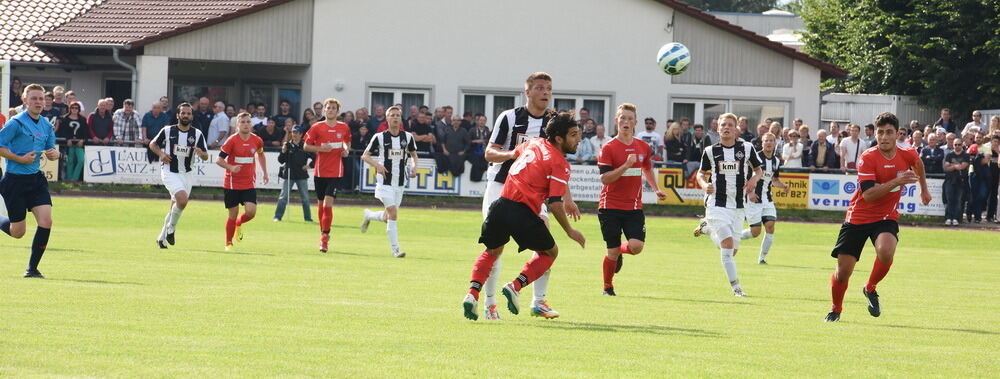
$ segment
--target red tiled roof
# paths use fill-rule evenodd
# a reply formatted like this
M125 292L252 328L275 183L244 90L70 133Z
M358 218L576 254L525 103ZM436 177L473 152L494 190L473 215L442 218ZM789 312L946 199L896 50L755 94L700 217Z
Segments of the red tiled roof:
M30 40L68 21L92 8L104 0L2 0L0 4L0 59L24 62L51 63L61 63L67 61L63 56L41 49L33 44Z
M835 65L813 57L777 42L774 42L765 37L724 20L718 18L684 2L676 0L656 0L659 2L672 8L676 11L710 24L719 28L737 35L752 42L770 49L789 57L800 60L819 69L827 76L842 78L848 75L847 71Z
M82 45L129 45L136 47L252 13L291 1L285 0L105 0L101 5L37 38L36 42Z

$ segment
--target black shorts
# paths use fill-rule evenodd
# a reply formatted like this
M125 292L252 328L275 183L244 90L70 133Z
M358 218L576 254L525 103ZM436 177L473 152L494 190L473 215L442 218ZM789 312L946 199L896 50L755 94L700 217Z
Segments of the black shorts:
M601 228L603 238L607 244L608 249L621 247L621 235L624 234L627 239L636 239L642 241L645 239L645 220L643 210L598 209L598 218Z
M855 225L845 222L841 228L836 245L832 251L830 256L836 258L841 254L851 255L860 261L860 255L867 240L869 240L874 244L879 235L883 233L891 233L898 240L898 233L899 229L897 221L891 220L882 220L872 223Z
M528 249L536 251L543 251L552 249L555 245L554 239L542 219L525 204L501 197L490 205L486 219L483 223L479 242L483 244L489 249L497 248L505 245L512 237L518 245L518 252Z
M256 189L237 190L229 189L224 189L224 201L226 209L235 207L239 205L244 205L247 203L257 203L257 198Z
M25 175L8 173L0 179L0 193L3 197L4 202L7 209L9 220L13 223L25 220L26 216L26 212L37 206L46 205L52 205L50 194L48 190L48 183L44 175L40 172Z
M330 178L314 177L315 192L319 201L322 202L326 196L337 197L337 190L340 184L342 178Z

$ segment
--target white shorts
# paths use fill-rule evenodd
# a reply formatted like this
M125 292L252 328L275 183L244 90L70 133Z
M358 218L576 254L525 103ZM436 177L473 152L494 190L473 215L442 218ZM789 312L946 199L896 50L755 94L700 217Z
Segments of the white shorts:
M404 192L404 187L400 186L377 184L374 193L375 197L381 201L386 208L394 206L398 208L400 206Z
M760 202L762 203L747 202L745 209L747 222L752 226L759 225L764 221L772 220L776 220L776 209L773 202Z
M735 209L712 206L706 208L706 214L705 218L711 230L710 236L713 242L719 247L725 238L732 238L733 242L733 248L738 249L740 242L740 236L742 232L745 215L744 209Z
M193 185L193 178L191 173L174 173L164 169L165 170L161 170L161 179L163 184L171 195L171 199L176 201L176 194L181 191L185 191L190 197Z
M499 199L504 187L504 184L493 180L489 180L484 194L482 206L482 211L483 219L485 220L488 214L489 209L493 202ZM543 218L547 218L547 208L546 204L542 204L539 216Z

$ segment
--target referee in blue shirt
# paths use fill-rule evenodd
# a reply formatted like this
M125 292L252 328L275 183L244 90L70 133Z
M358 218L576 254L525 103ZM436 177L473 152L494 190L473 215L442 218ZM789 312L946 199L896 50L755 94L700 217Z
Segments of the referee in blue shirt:
M0 156L7 159L6 172L0 181L0 191L8 211L8 216L0 215L0 230L13 237L19 239L24 236L26 227L26 212L31 210L38 226L33 240L28 268L24 274L24 278L44 278L37 269L49 239L52 223L52 204L46 179L39 169L42 155L53 161L59 159L60 153L55 147L55 136L50 122L41 115L45 99L45 89L37 84L32 84L24 88L22 97L26 110L9 120L0 131Z

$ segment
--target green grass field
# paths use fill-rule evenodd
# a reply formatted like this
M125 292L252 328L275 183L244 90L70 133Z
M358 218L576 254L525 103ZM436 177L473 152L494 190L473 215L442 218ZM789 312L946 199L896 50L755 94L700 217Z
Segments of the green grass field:
M619 297L601 297L601 263L604 247L594 214L576 224L589 239L585 251L557 232L560 255L554 266L548 300L563 316L552 321L503 313L501 322L464 320L460 304L467 287L472 262L482 249L477 243L480 212L404 208L401 212L401 243L408 257L390 258L383 225L375 223L366 235L357 230L362 208L337 207L330 254L317 252L317 226L301 222L300 208L291 203L283 223L271 222L274 204L262 204L258 218L246 226L247 238L235 251L223 252L225 211L221 202L193 201L179 224L177 246L161 251L153 246L166 210L166 201L70 198L55 198L55 229L40 269L49 279L22 279L34 226L22 241L0 236L0 377L44 376L217 377L223 376L432 377L578 377L911 376L984 377L1000 373L1000 293L995 289L1000 270L1000 234L905 228L891 273L879 287L884 313L879 319L868 316L861 290L874 259L869 246L852 281L841 323L821 322L829 307L828 279L835 261L828 256L838 225L780 223L768 266L755 265L759 240L747 241L737 259L742 282L751 298L732 298L716 250L708 239L689 236L695 219L647 218L647 247L640 256L629 256L615 282ZM502 282L514 278L529 255L507 251ZM530 300L530 288L521 299L524 307Z

